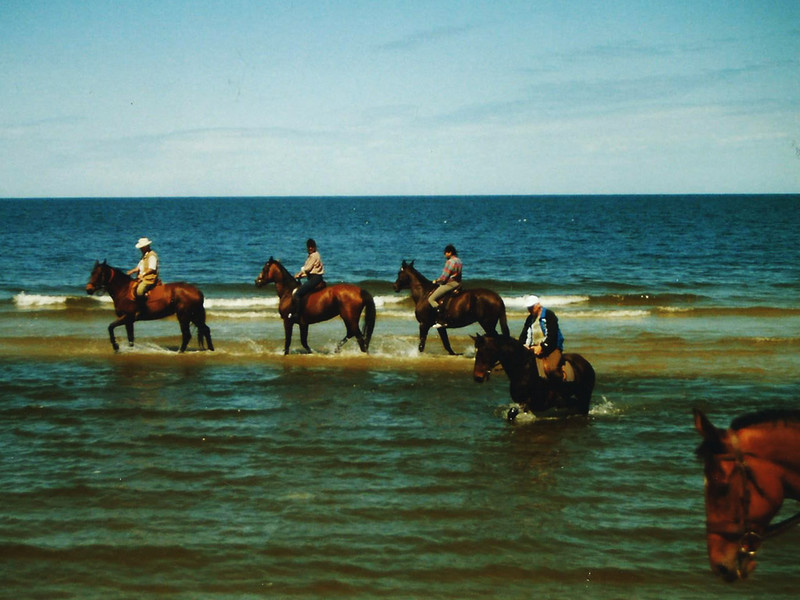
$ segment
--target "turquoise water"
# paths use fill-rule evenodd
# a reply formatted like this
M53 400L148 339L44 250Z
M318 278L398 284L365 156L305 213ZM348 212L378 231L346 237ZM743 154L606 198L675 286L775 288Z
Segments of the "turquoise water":
M571 598L796 597L800 532L791 532L766 543L751 581L731 587L713 578L705 556L702 467L692 455L699 438L692 428L691 408L700 406L718 426L751 409L797 405L800 315L797 196L693 197L1 200L0 319L0 596L12 598ZM524 317L522 295L537 292L559 316L568 349L587 356L599 375L590 418L508 423L503 418L510 401L502 372L481 386L472 381L471 327L450 332L459 357L446 356L434 335L423 355L417 353L417 327L407 292L395 293L391 285L404 258L434 278L442 268L444 244L455 243L465 264L465 284L492 287L506 300L512 333L518 333ZM146 234L161 255L163 279L192 281L204 290L216 352L175 354L180 335L174 319L137 324L137 345L113 354L105 331L114 314L107 297L88 297L83 290L95 259L131 269L139 258L132 244ZM353 281L373 292L379 310L371 353L363 357L353 342L333 354L344 327L335 320L310 327L313 355L282 355L283 335L274 288L255 289L253 281L270 254L296 271L308 236L316 237L331 281Z

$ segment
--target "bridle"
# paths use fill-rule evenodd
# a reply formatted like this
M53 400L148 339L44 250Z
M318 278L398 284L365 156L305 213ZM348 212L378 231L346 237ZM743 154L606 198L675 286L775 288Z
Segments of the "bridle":
M767 498L767 495L759 484L745 458L748 454L742 452L738 444L738 437L731 432L731 444L734 450L731 454L715 456L718 461L732 461L734 465L734 472L740 474L743 480L743 489L740 501L741 506L740 519L734 522L735 528L719 527L713 523L707 521L706 526L707 533L717 535L726 539L735 541L738 546L737 561L739 568L737 573L741 578L741 567L744 559L754 559L764 540L775 536L800 523L800 512L777 523L768 525L762 529L756 526L750 518L751 487L762 497Z
M104 263L97 263L101 271L100 281L94 286L95 288L91 295L101 295L105 292L108 292L108 286L113 279L116 273L115 269L108 266Z

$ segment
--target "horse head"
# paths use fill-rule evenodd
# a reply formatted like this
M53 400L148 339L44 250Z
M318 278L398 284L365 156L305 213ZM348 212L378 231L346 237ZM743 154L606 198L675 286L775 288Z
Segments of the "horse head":
M87 294L92 295L101 290L104 289L108 281L108 277L107 273L110 268L108 267L106 259L101 263L96 260L91 272L90 277L85 289Z
M756 565L755 557L763 539L770 534L769 523L780 507L783 499L781 476L777 465L750 452L745 453L739 446L739 439L735 430L718 430L699 409L694 409L695 428L704 439L696 453L704 462L707 548L712 571L727 581L733 581L746 578Z
M409 272L413 267L414 261L412 260L410 264L403 260L396 280L393 285L395 293L405 289L409 289L411 285L411 277Z
M255 282L256 287L261 287L276 280L276 276L280 271L280 263L271 256L265 264L262 270L256 279Z
M474 380L478 383L482 383L488 380L492 369L499 363L499 347L497 337L488 335L478 335L474 336L470 336L474 342L476 351L473 372Z

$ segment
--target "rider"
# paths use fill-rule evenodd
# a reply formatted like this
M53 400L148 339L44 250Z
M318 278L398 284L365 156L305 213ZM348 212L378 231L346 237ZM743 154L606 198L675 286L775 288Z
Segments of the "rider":
M301 299L323 282L324 268L320 253L318 252L315 240L310 238L306 244L308 255L304 265L295 276L295 278L307 278L305 282L293 291L291 312L289 318L299 324Z
M543 365L546 377L563 380L564 376L562 367L563 337L559 327L557 315L553 311L543 307L538 297L534 295L527 295L524 299L529 314L524 324L519 340L536 356L543 359Z
M442 308L442 304L439 304L439 299L445 295L461 287L462 273L462 260L458 257L456 249L452 244L448 244L444 250L444 254L446 261L442 273L433 283L439 285L429 296L428 301L431 307L435 309L437 314L437 323L433 327L440 327L444 325L444 316Z
M159 260L156 252L151 249L152 241L146 237L141 237L136 244L135 247L141 251L142 257L137 266L126 273L129 275L136 274L137 280L137 284L134 291L135 298L141 310L146 310L147 294L156 284L158 280Z

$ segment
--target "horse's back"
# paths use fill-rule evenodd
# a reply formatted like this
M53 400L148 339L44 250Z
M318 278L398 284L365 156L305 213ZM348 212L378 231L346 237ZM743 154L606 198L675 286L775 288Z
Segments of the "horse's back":
M576 353L563 353L563 360L569 362L573 367L576 374L576 378L580 378L584 382L593 387L596 375L591 363L580 354Z
M172 299L194 304L198 303L202 305L204 302L204 294L198 287L190 283L179 281L167 283L163 285L165 295Z

